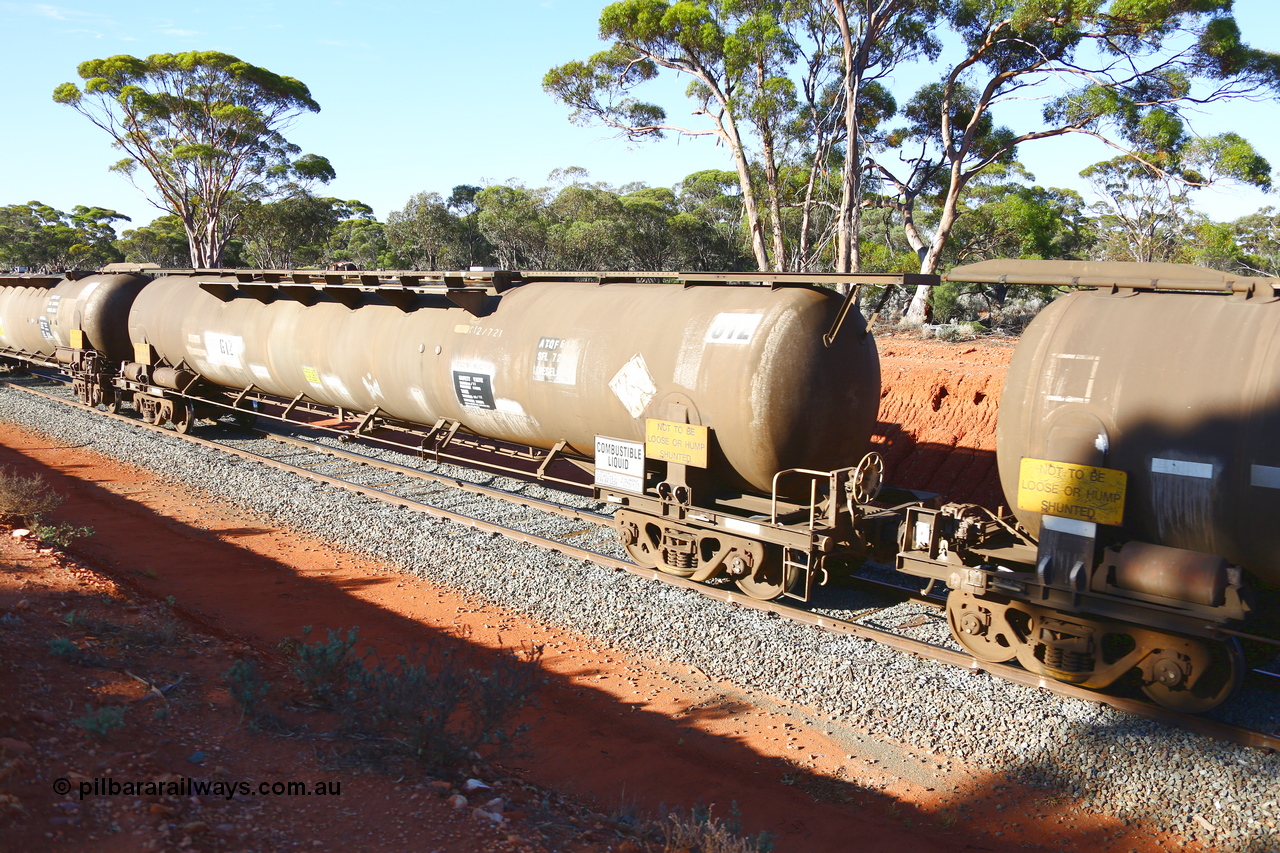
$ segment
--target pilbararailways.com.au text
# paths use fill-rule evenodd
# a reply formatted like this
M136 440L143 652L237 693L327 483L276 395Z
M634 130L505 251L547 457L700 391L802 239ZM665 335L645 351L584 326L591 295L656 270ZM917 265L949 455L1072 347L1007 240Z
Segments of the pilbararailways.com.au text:
M332 780L263 782L256 784L246 781L208 780L186 777L169 780L136 780L120 781L111 776L91 779L83 779L75 783L66 778L57 778L52 785L55 793L61 795L77 792L81 800L91 797L126 796L202 796L221 797L229 801L237 796L245 797L262 796L341 796L341 782Z

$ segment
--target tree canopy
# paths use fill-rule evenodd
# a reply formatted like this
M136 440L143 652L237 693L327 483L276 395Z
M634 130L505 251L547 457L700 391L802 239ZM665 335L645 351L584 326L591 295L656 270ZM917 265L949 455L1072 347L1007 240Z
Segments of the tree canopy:
M154 54L144 59L126 55L86 61L76 69L84 88L69 82L56 87L53 100L73 108L107 133L125 156L112 167L135 182L144 175L155 189L148 197L157 208L178 217L186 233L193 267L217 267L246 206L311 183L331 181L335 171L325 158L302 152L282 134L300 114L321 109L304 84L216 51Z
M128 217L106 208L76 205L70 215L37 201L0 207L0 268L20 268L35 272L57 271L74 268L93 269L123 259L115 243L116 237L113 222L128 221Z
M990 169L1011 167L1020 145L1074 133L1095 138L1163 178L1195 187L1226 178L1267 187L1271 166L1238 134L1202 139L1192 131L1187 114L1206 103L1237 98L1273 98L1280 88L1280 56L1247 46L1231 13L1231 0L1053 0L619 0L604 7L599 20L603 52L553 68L544 76L544 90L570 107L573 122L604 124L630 139L659 138L667 132L716 138L725 145L738 179L752 252L760 268L845 269L859 266L861 212L875 206L895 211L923 272L937 271L959 218L972 206L964 200L969 186ZM641 87L664 74L687 78L694 122L669 121L666 107L640 98ZM914 92L897 88L892 70L911 60L928 60L938 77ZM1038 118L1017 126L1002 125L996 113L1010 100L1032 100L1042 105Z

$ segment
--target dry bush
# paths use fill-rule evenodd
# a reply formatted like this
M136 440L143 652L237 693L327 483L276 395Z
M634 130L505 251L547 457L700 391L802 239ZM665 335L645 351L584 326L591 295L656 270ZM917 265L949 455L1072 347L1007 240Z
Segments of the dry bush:
M662 837L663 853L680 853L684 851L698 851L702 853L769 853L774 847L774 840L767 832L756 836L743 836L739 815L735 802L728 819L713 818L709 807L696 807L689 812L677 811L668 813L657 825L657 831Z
M10 523L20 523L29 527L38 523L43 515L52 511L63 503L63 496L53 491L43 477L37 474L22 476L14 467L0 467L0 520Z

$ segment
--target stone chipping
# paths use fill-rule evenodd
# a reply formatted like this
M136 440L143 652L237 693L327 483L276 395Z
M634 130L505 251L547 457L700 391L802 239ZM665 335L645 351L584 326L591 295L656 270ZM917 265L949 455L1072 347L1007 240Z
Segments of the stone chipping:
M1222 743L1084 701L1074 700L899 653L869 641L820 631L768 614L716 602L698 595L416 513L137 427L4 388L0 390L0 417L72 445L80 445L237 504L280 525L389 562L409 574L468 593L606 643L654 658L696 665L713 679L730 681L744 690L802 705L870 734L978 765L1021 782L1050 789L1091 811L1150 820L1167 830L1232 851L1280 851L1280 756ZM815 607L889 629L911 621L911 635L936 642L948 641L935 612L923 605L844 590L823 590ZM444 507L552 537L587 527L582 521L530 511L419 484L411 494ZM1215 715L1273 731L1280 727L1280 700L1274 692L1250 689ZM586 499L510 481L526 494L601 512L608 508ZM502 486L502 478L441 465L440 474ZM618 546L581 533L570 542L617 555Z

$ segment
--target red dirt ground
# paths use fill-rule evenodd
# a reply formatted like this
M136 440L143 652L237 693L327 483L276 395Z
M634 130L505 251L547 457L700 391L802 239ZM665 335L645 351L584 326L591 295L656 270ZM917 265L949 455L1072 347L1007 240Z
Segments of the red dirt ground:
M1026 790L949 758L869 739L862 748L826 735L833 724L801 709L768 706L689 667L648 661L396 573L386 566L279 529L224 503L166 484L152 474L0 424L0 463L45 476L68 500L56 518L95 529L67 558L3 536L0 548L0 849L209 850L350 849L634 851L655 849L621 831L611 812L712 803L722 817L736 801L747 832L771 831L779 851L1089 850L1112 851L1184 849L1179 838L1084 812L1051 792ZM434 779L419 770L396 777L327 760L323 743L247 731L222 676L235 658L252 657L279 676L289 667L278 645L306 624L323 631L360 625L361 639L387 654L444 633L483 651L500 645L543 644L547 681L525 756L505 766L476 768L507 802L507 820L499 827L452 809L444 798L461 779ZM109 776L151 780L187 776L253 781L340 780L340 798L101 797L84 800L50 790L57 777L79 782ZM961 345L955 358L944 352L946 400L996 396L1003 349ZM891 403L906 409L931 398L920 370L934 346L888 339L882 344ZM943 436L920 427L888 435L888 447L984 447L986 401L970 402L972 426ZM74 723L87 706L124 706L125 726L96 741ZM924 482L971 482L976 467L949 474L922 466L901 472ZM76 664L50 652L54 635L72 639L91 659ZM162 644L128 643L100 629L104 624L135 625L133 636L169 638ZM166 698L145 700L149 684L165 686L184 679ZM173 596L172 614L158 603Z
M1016 341L997 339L960 343L923 340L917 337L889 335L877 338L882 374L881 408L873 441L885 458L887 481L899 486L935 492L955 501L974 503L993 509L1005 504L995 464L995 437L996 417L1004 378Z

